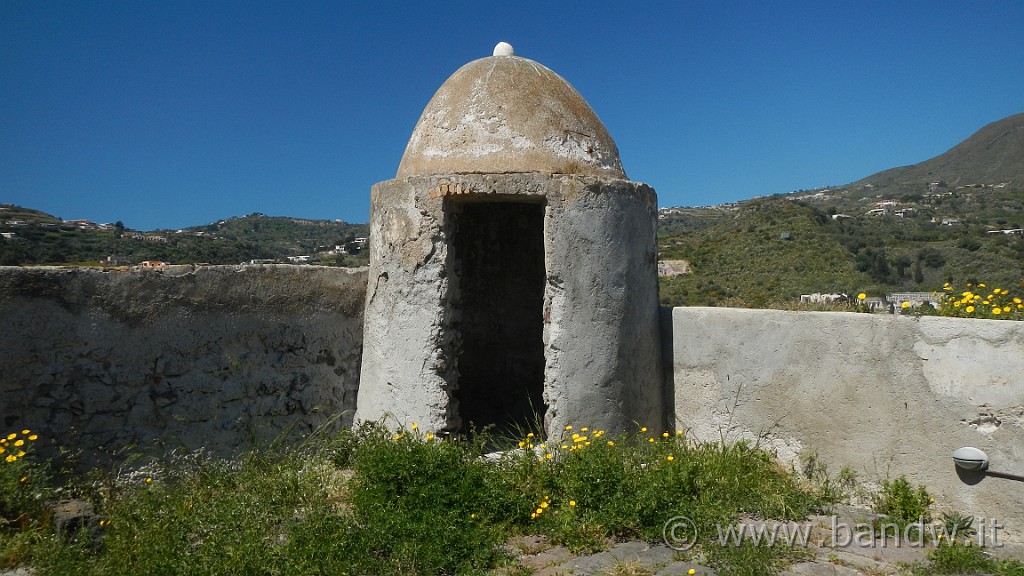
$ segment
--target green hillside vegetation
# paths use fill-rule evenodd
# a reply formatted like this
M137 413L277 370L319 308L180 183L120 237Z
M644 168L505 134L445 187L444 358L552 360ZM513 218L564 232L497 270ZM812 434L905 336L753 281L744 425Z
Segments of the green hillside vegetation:
M659 258L689 260L692 273L660 279L663 305L792 306L802 293L834 293L884 295L895 292L930 292L940 289L946 281L956 286L980 282L1018 287L1024 278L1024 163L1024 114L1017 114L987 125L945 153L917 164L883 171L847 185L774 196L715 207L662 209L659 213Z
M287 261L288 256L310 255L314 264L352 266L365 265L368 256L355 241L356 237L367 237L368 226L337 221L310 220L252 214L202 226L173 231L167 230L141 232L127 228L122 223L101 227L73 224L36 210L3 204L0 208L0 232L7 233L0 241L0 265L93 264L137 264L148 259L180 264L236 264L253 260ZM350 254L329 253L337 246L345 246Z
M914 217L864 214L875 204L861 202L856 216L832 218L841 212L828 201L794 200L792 196L781 196L739 203L728 218L702 229L675 234L663 234L659 239L660 258L689 260L693 273L660 279L662 305L726 305L752 307L785 306L807 293L867 293L879 296L894 292L931 292L950 282L957 286L980 281L1012 286L1024 279L1024 235L988 232L1018 228L1024 217L1024 189L988 188L954 194L937 203L924 204L905 197L899 206L915 208ZM960 224L943 225L956 214Z

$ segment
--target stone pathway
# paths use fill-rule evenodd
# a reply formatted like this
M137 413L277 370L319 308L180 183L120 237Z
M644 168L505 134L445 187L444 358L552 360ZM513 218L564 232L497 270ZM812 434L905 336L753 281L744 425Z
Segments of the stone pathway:
M660 542L631 541L614 544L609 549L595 554L575 556L560 546L551 546L543 536L529 536L513 539L508 545L517 552L520 566L529 572L506 569L498 574L530 574L534 576L627 576L687 576L691 574L706 576L715 575L716 571L693 560L684 560L686 554L677 552ZM894 576L911 574L907 566L916 562L925 563L927 552L934 546L930 543L924 547L908 545L897 546L891 540L885 545L876 540L859 545L853 541L844 546L832 546L833 542L844 543L848 534L837 534L834 540L832 526L854 526L871 519L874 515L869 511L851 508L837 510L836 516L813 516L808 520L813 527L807 548L809 559L792 564L780 576ZM1024 544L1006 542L1003 547L990 549L994 556L1024 561Z

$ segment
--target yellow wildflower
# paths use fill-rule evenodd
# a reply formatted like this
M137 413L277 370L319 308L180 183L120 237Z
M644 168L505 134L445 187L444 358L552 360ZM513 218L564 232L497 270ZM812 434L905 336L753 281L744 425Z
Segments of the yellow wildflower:
M965 309L967 313L973 313L975 309L974 306L967 306L966 309Z
M37 435L33 434L29 436L28 435L28 440L32 441L36 441L38 437Z
M24 445L24 440L23 440L20 439L15 442L14 441L14 446L17 447Z
M857 295L857 299L861 301L865 300L867 296L866 294L862 292Z
M26 429L22 430L22 435L26 435L30 434L30 430Z
M17 460L17 457L13 455L9 455L5 458L5 462L9 463L13 462Z
M147 484L151 484L153 480L151 477L147 477L145 480L146 485Z
M582 432L586 432L588 431L588 427L583 427L579 430Z
M615 445L613 441L608 441L607 444L609 446L613 446Z
M901 305L901 309L906 309L910 307L910 303L906 301L903 301Z
M1002 310L998 307L994 307L992 311L993 315L997 315L1001 314Z
M7 440L14 440L17 436L17 434L15 433L11 433L7 436Z
M574 428L570 425L566 425L565 428L566 431L569 431L573 429Z
M667 455L667 461L671 461L670 462L674 460L674 456L673 455L669 455L668 457Z
M551 453L547 453L545 456L545 458L549 460L553 458L553 457Z
M535 512L535 514L539 515L543 513L543 508L537 508Z
M649 438L649 443L651 443L655 442L655 439L652 437Z
M669 438L670 436L671 435L667 432L663 432L662 437L665 438Z
M540 506L543 510L549 506L549 502L545 501L540 504Z
M640 431L643 433L646 433L648 429L646 427L642 427Z
M576 501L574 500L570 500L569 502L569 506L571 507L575 507L576 505Z
M414 422L414 423L411 424L411 429L412 431L416 431L418 428L418 424Z
M1021 298L1017 297L1016 297L1012 299L1015 304L1021 304L1022 302Z

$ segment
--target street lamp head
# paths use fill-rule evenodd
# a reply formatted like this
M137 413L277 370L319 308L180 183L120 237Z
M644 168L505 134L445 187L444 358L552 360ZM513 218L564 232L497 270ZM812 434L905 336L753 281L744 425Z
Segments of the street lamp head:
M987 455L981 450L973 447L962 447L953 452L952 457L956 466L961 469L968 471L983 471L987 469L989 463Z

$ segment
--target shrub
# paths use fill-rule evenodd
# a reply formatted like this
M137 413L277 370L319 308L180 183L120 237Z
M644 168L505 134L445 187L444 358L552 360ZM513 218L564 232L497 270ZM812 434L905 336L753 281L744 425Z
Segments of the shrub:
M50 472L48 466L34 457L33 446L38 441L38 436L27 429L17 432L12 432L0 438L0 520L3 526L14 526L25 528L40 517L43 505L52 492Z
M1014 320L1024 320L1024 292L1019 284L1012 291L1008 288L996 287L990 289L983 283L974 284L968 282L967 289L957 294L953 285L947 282L944 286L940 302L939 313L944 316L974 318Z

